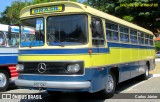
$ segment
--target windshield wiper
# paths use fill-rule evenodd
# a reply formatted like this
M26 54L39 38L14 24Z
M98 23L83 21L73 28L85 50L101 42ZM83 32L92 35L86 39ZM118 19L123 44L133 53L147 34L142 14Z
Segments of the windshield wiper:
M50 41L48 42L53 42L51 41L58 43L57 46L59 46L64 47L64 46L61 41L55 38L54 38L49 34L48 33L49 39Z

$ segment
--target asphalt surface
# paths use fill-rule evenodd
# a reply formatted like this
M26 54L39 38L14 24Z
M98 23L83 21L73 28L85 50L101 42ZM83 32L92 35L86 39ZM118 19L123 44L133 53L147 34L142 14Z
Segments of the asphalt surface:
M155 75L150 75L150 78L147 80L141 80L140 77L135 78L124 82L118 85L116 90L116 94L112 97L107 99L101 99L99 98L97 92L96 94L80 93L71 93L53 94L51 95L49 94L45 91L32 90L24 89L18 89L13 87L9 88L10 89L2 94L8 94L12 93L13 96L13 93L26 93L31 96L34 97L34 95L38 95L37 96L42 99L38 99L31 100L33 99L1 99L0 102L152 102L160 102L160 77L160 73L156 73L156 77ZM145 98L141 98L141 96L147 96L149 95L153 96L152 99ZM155 63L157 63L158 66L160 63L160 61L159 61ZM160 67L155 67L158 68ZM15 96L14 98L16 98ZM159 99L157 99L158 97ZM137 98L138 97L140 98Z

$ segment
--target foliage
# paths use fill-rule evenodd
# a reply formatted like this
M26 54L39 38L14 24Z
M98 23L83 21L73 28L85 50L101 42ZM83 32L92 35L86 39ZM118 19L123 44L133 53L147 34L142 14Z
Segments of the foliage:
M20 0L18 1L13 1L10 7L9 6L5 8L7 9L3 10L5 11L1 13L1 17L0 22L4 24L18 24L20 20L19 19L20 10L27 5L27 2L21 2Z
M20 0L15 0L17 1L13 1L11 5L11 6L6 7L6 8L1 14L0 23L5 24L18 24L20 22L19 18L20 10L24 7L29 5L43 3L48 2L61 1L59 0L25 0L25 2L23 2ZM76 2L78 0L69 0L72 1ZM60 0L63 1L67 1L65 0Z
M123 16L123 19L130 22L133 21L134 17L132 16Z
M160 41L156 41L155 43L156 51L160 51Z
M150 30L154 32L155 33L158 31L156 30L160 28L160 18L159 20L160 13L160 9L158 4L160 4L160 0L86 0L85 4L86 3L91 6L102 11L116 16L130 22L134 23Z

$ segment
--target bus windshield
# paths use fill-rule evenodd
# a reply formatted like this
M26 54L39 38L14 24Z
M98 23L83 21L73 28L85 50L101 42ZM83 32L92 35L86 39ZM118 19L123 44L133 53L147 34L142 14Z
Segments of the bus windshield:
M86 44L87 42L87 16L85 15L66 15L62 16L51 16L47 18L47 42L49 46L53 46L66 45L79 45Z
M42 18L32 18L30 19L26 19L21 21L22 23L21 39L21 41L20 46L24 47L39 46L43 46L44 44L44 19Z

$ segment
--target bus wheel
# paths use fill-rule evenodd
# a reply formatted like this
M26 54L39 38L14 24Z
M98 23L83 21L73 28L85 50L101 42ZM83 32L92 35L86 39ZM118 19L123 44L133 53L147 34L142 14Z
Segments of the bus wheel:
M145 72L142 76L141 78L144 80L147 80L149 77L149 69L148 65L145 65Z
M100 91L101 95L100 93L101 96L100 97L104 98L108 98L112 97L115 91L116 85L116 79L115 75L111 72L112 73L108 74L107 81L107 83L104 90Z
M0 92L2 92L6 91L9 85L9 76L7 72L8 71L2 70L0 70Z

